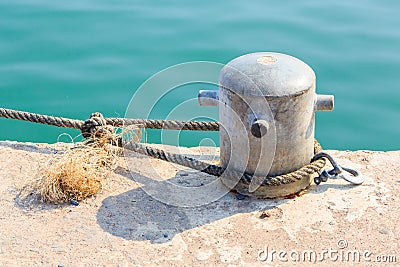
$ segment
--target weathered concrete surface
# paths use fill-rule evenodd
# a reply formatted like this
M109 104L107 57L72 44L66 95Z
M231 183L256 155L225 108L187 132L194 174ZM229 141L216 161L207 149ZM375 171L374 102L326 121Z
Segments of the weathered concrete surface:
M346 266L355 264L352 257L347 263L347 252L360 251L360 264L367 265L369 260L388 259L377 256L396 256L397 265L400 261L400 225L399 221L400 185L400 151L386 152L359 151L355 152L329 151L342 164L359 169L367 178L362 186L352 186L341 180L332 180L317 187L312 185L308 193L294 199L268 200L238 199L233 192L210 204L195 208L183 208L168 206L147 195L141 188L146 186L135 181L158 179L143 157L136 157L132 178L127 169L125 160L121 158L118 169L109 177L106 186L98 196L84 201L77 207L66 205L59 206L40 203L36 196L20 197L21 189L35 177L39 168L44 166L62 146L0 142L0 266L79 266L88 265L99 266L164 265L209 266L218 265L225 266L246 265L257 266L293 264L296 259L298 265L309 265L308 258L303 260L302 254L312 250L326 258L318 265L327 266L334 264ZM160 177L183 184L187 181L206 181L213 178L203 174L195 174L156 160L149 160L154 168L160 171ZM258 259L259 251L269 249L269 258L266 263ZM276 253L271 263L271 250L285 250L288 254L281 254L281 260ZM182 151L189 154L199 154L200 148ZM212 149L201 149L202 154L213 154ZM395 264L374 262L374 266L386 266ZM332 250L333 255L323 254L324 250ZM347 247L341 250L337 247L343 247L347 241ZM338 260L334 250L339 250ZM363 255L365 250L373 254ZM341 257L341 252L345 252L345 258Z

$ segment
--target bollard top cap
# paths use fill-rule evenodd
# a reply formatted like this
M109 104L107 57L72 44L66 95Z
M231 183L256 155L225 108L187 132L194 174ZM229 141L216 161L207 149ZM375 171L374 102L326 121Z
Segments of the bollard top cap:
M242 95L246 95L272 97L278 97L296 95L301 94L315 87L315 73L306 63L294 57L280 53L268 52L260 52L241 56L229 62L222 70L220 74L219 81L220 86Z

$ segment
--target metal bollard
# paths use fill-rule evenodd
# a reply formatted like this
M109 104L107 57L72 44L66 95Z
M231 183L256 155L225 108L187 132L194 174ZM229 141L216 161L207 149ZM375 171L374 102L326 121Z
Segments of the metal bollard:
M198 98L200 105L210 105L219 107L220 129L220 158L222 166L240 171L244 170L257 176L276 176L294 171L309 163L314 154L314 137L315 111L324 110L332 110L334 105L334 97L330 95L316 95L316 79L314 71L306 64L298 59L288 55L278 53L262 52L244 55L231 61L221 70L218 91L200 91ZM235 187L240 193L268 197L276 197L289 195L297 192L309 185L312 177L290 184L273 187L258 187L253 190L249 186L238 183L237 176L221 180L230 187L236 183Z

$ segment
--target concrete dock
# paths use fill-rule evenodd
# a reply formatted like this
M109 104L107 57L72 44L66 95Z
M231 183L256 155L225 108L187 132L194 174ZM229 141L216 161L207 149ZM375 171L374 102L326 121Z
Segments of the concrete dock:
M216 178L157 160L131 154L120 158L116 170L110 174L102 191L96 196L83 201L78 206L41 203L36 194L26 194L26 186L37 178L38 171L68 145L60 144L51 145L2 141L0 148L0 266L214 266L286 266L290 265L307 266L314 261L320 266L348 266L357 265L390 266L400 264L400 151L383 152L363 151L328 151L339 163L359 170L365 177L365 183L359 186L354 186L341 179L331 180L318 186L312 184L305 194L290 199L258 200L230 193L208 204L195 207L176 207L164 203L146 189L146 182L160 183L167 181L181 185L198 186L211 181ZM213 148L181 148L180 152L195 157L216 160L217 150ZM186 195L187 202L196 196Z

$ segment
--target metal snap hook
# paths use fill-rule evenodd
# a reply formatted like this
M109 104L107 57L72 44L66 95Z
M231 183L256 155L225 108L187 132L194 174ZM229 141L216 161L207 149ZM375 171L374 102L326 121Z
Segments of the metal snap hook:
M342 167L342 169L348 173L350 174L342 173L339 176L345 180L353 184L358 185L362 184L364 182L364 178L362 174L356 170L345 167Z
M338 178L339 177L353 184L358 185L362 184L364 181L364 177L357 171L353 169L348 168L339 166L337 162L328 154L324 152L320 152L315 155L311 161L312 162L321 158L325 158L328 159L333 167L333 169L329 171L325 170L321 172L319 176L314 178L314 181L316 185L318 185L322 182L326 182L329 178L334 179ZM344 173L343 171L345 171L350 174L348 174Z

